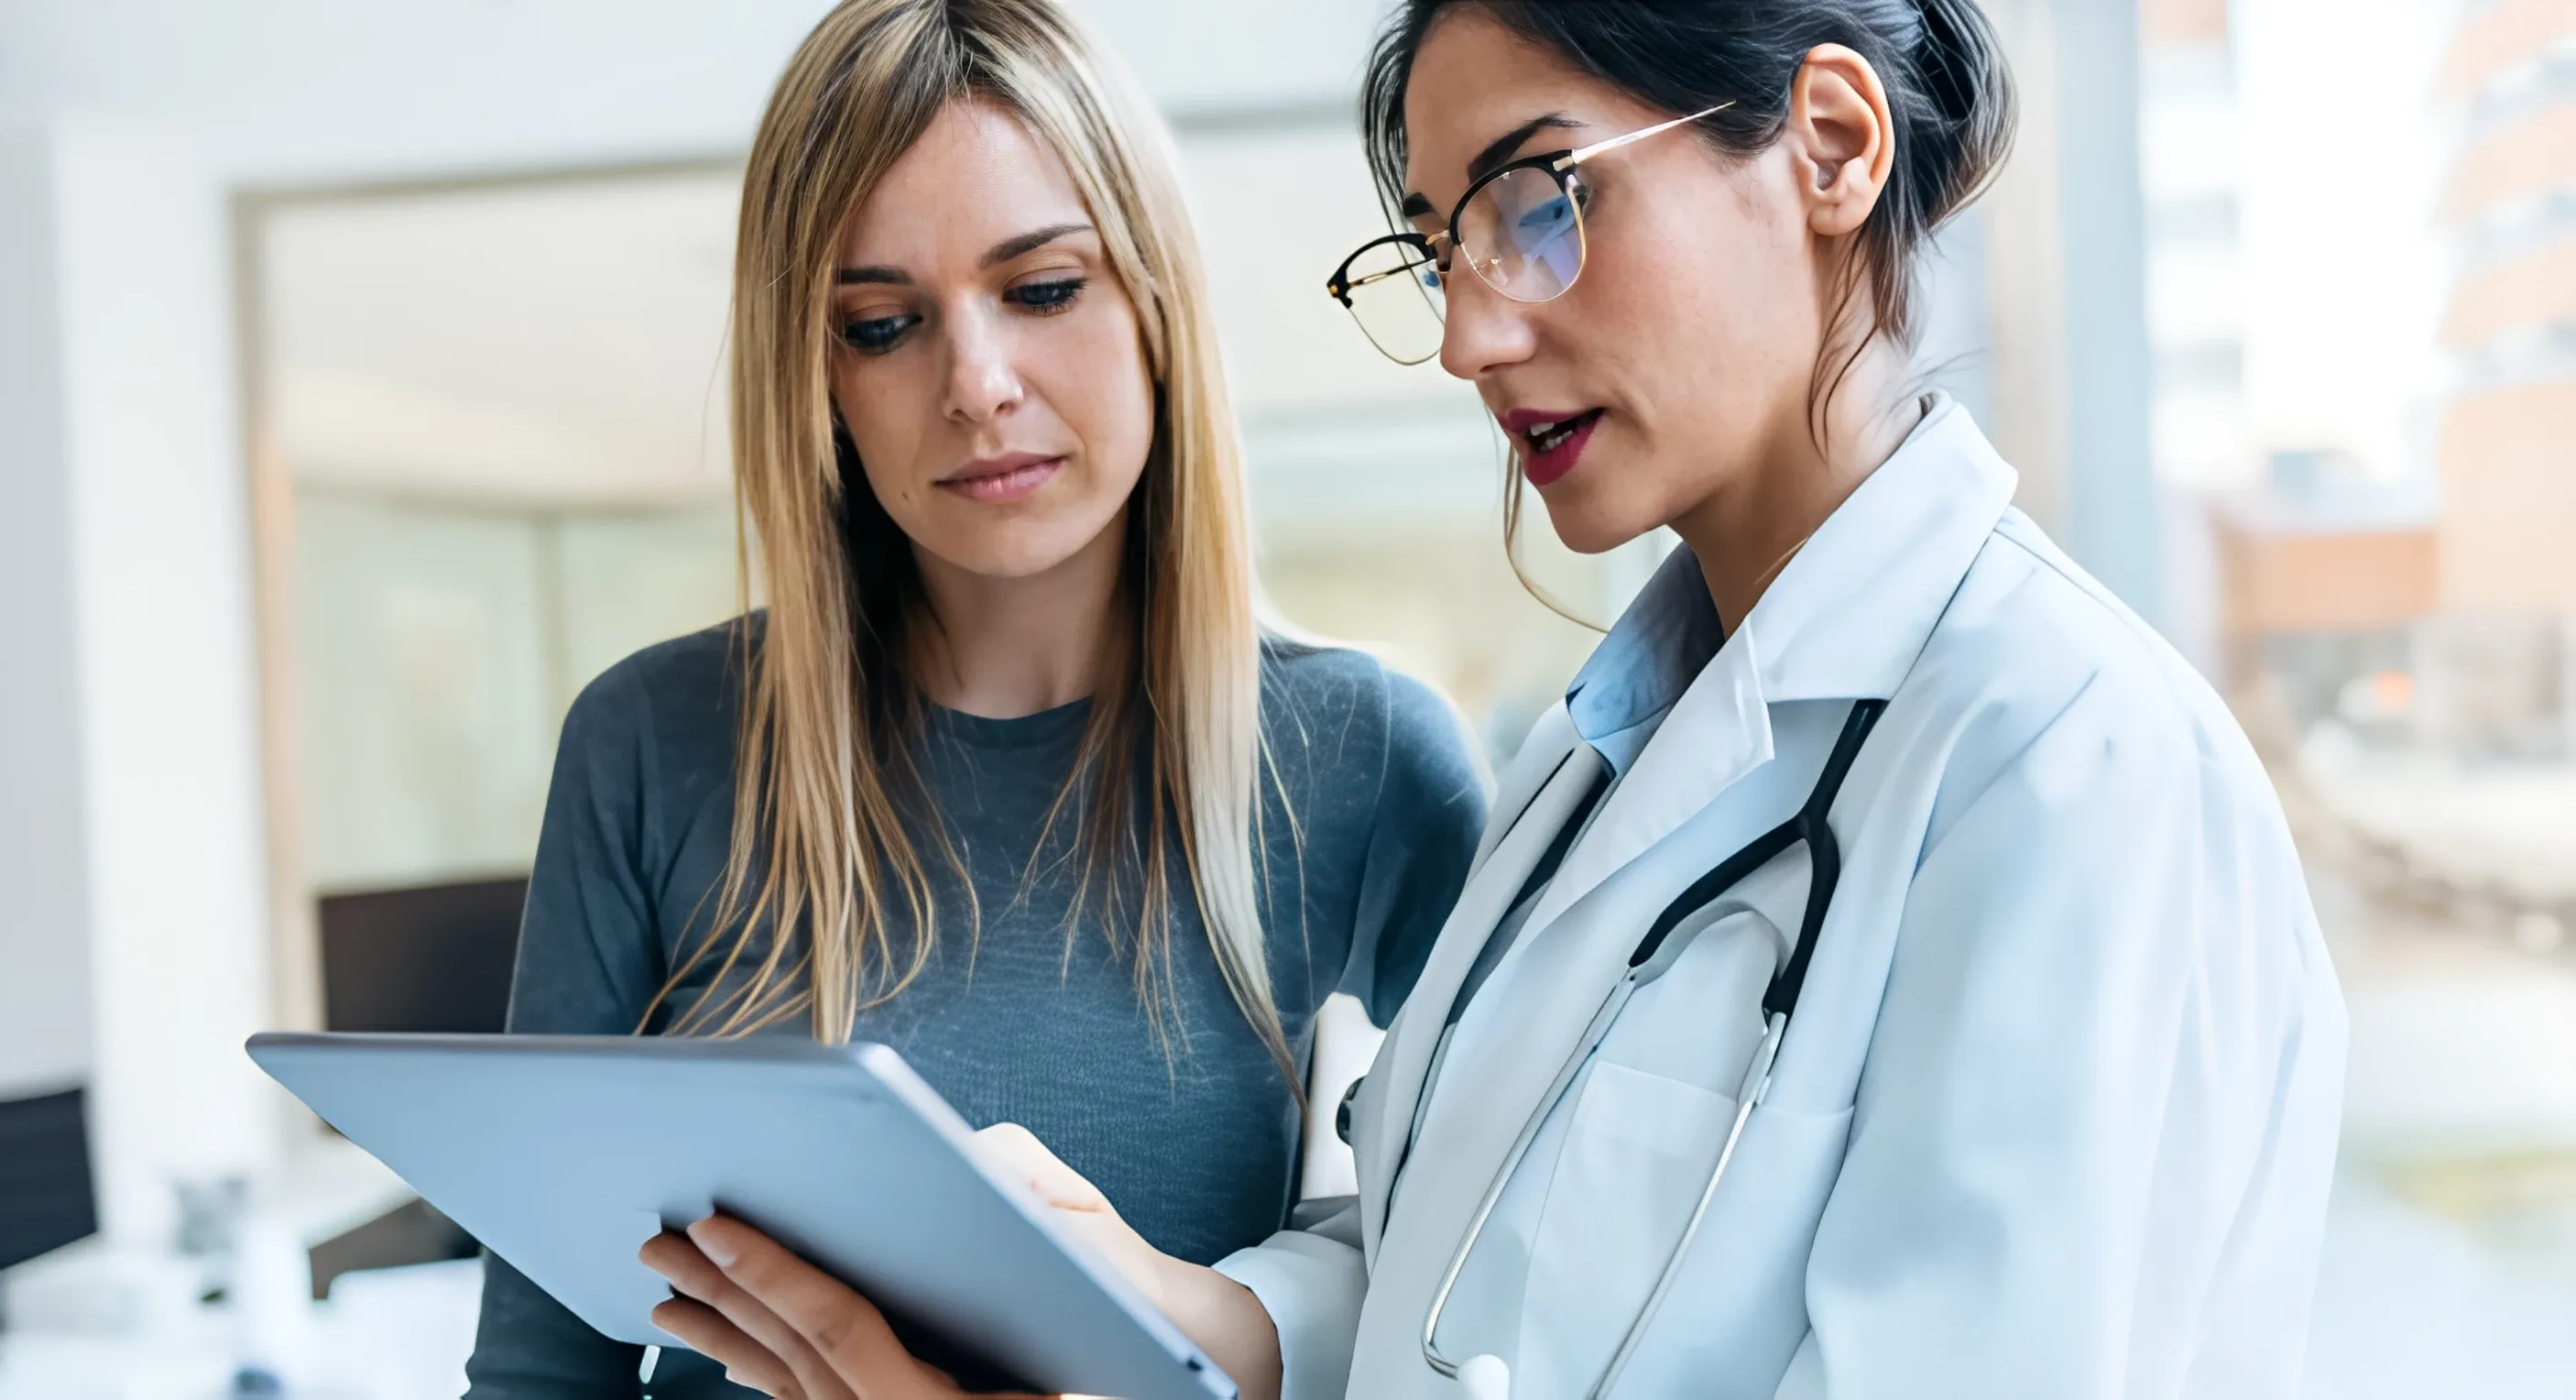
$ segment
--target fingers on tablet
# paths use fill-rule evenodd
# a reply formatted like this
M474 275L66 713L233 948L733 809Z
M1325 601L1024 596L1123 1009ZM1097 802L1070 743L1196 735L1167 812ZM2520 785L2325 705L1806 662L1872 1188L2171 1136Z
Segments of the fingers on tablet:
M770 1396L804 1400L805 1394L787 1365L709 1305L690 1298L676 1298L657 1306L652 1313L654 1324L725 1368L727 1379Z

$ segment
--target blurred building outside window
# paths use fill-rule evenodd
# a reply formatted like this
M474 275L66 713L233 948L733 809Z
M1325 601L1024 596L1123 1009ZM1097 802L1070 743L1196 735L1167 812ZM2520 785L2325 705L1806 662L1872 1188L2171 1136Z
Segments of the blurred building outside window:
M2576 1301L2576 734L2576 362L2563 350L2576 309L2576 116L2576 6L2520 0L2329 5L2288 0L2149 0L2143 70L2158 472L2180 521L2169 573L2193 604L2168 628L2228 695L2280 784L2344 981L2354 1020L2344 1150L2318 1310L2310 1393L2320 1397L2559 1395L2576 1381L2576 1345L2562 1321ZM2336 133L2292 154L2278 138L2310 119Z

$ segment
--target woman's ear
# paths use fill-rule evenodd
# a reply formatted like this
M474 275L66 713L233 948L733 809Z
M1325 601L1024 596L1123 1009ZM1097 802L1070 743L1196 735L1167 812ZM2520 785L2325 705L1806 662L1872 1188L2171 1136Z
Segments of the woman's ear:
M1861 54L1843 45L1827 44L1810 51L1794 80L1784 136L1796 169L1809 227L1818 236L1839 237L1860 230L1882 195L1892 172L1895 150L1895 125L1886 92L1873 66Z

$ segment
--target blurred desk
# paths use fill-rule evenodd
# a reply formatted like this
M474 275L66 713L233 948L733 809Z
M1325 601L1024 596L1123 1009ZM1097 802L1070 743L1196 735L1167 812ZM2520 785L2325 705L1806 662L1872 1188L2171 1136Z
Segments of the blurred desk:
M227 1400L237 1368L251 1357L300 1382L282 1400L456 1400L479 1306L480 1265L472 1260L346 1273L333 1281L327 1301L310 1299L309 1249L413 1199L405 1186L374 1160L341 1138L315 1138L276 1179L258 1185L231 1298L218 1306L198 1302L199 1264L175 1255L93 1242L66 1249L6 1275L10 1330L0 1331L0 1400Z
M280 1400L454 1400L464 1391L464 1362L471 1348L480 1288L480 1265L473 1260L346 1275L336 1282L329 1300L310 1307L309 1347L299 1369L305 1384L289 1389ZM241 1319L229 1308L207 1306L138 1331L58 1334L32 1330L0 1334L0 1400L227 1400L238 1361Z

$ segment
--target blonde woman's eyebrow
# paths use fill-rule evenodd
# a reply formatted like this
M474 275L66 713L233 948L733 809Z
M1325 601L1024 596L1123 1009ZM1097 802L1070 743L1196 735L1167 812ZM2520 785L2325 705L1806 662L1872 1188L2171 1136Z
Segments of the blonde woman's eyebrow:
M1038 228L1001 241L988 250L980 260L979 266L987 269L1012 260L1067 236L1095 231L1093 225L1086 222L1066 222Z
M1038 228L1001 241L986 251L979 261L979 268L987 269L1012 260L1060 239L1079 233L1095 232L1094 226L1085 222L1068 222ZM837 285L912 285L916 279L902 269L882 264L839 268L834 276Z

